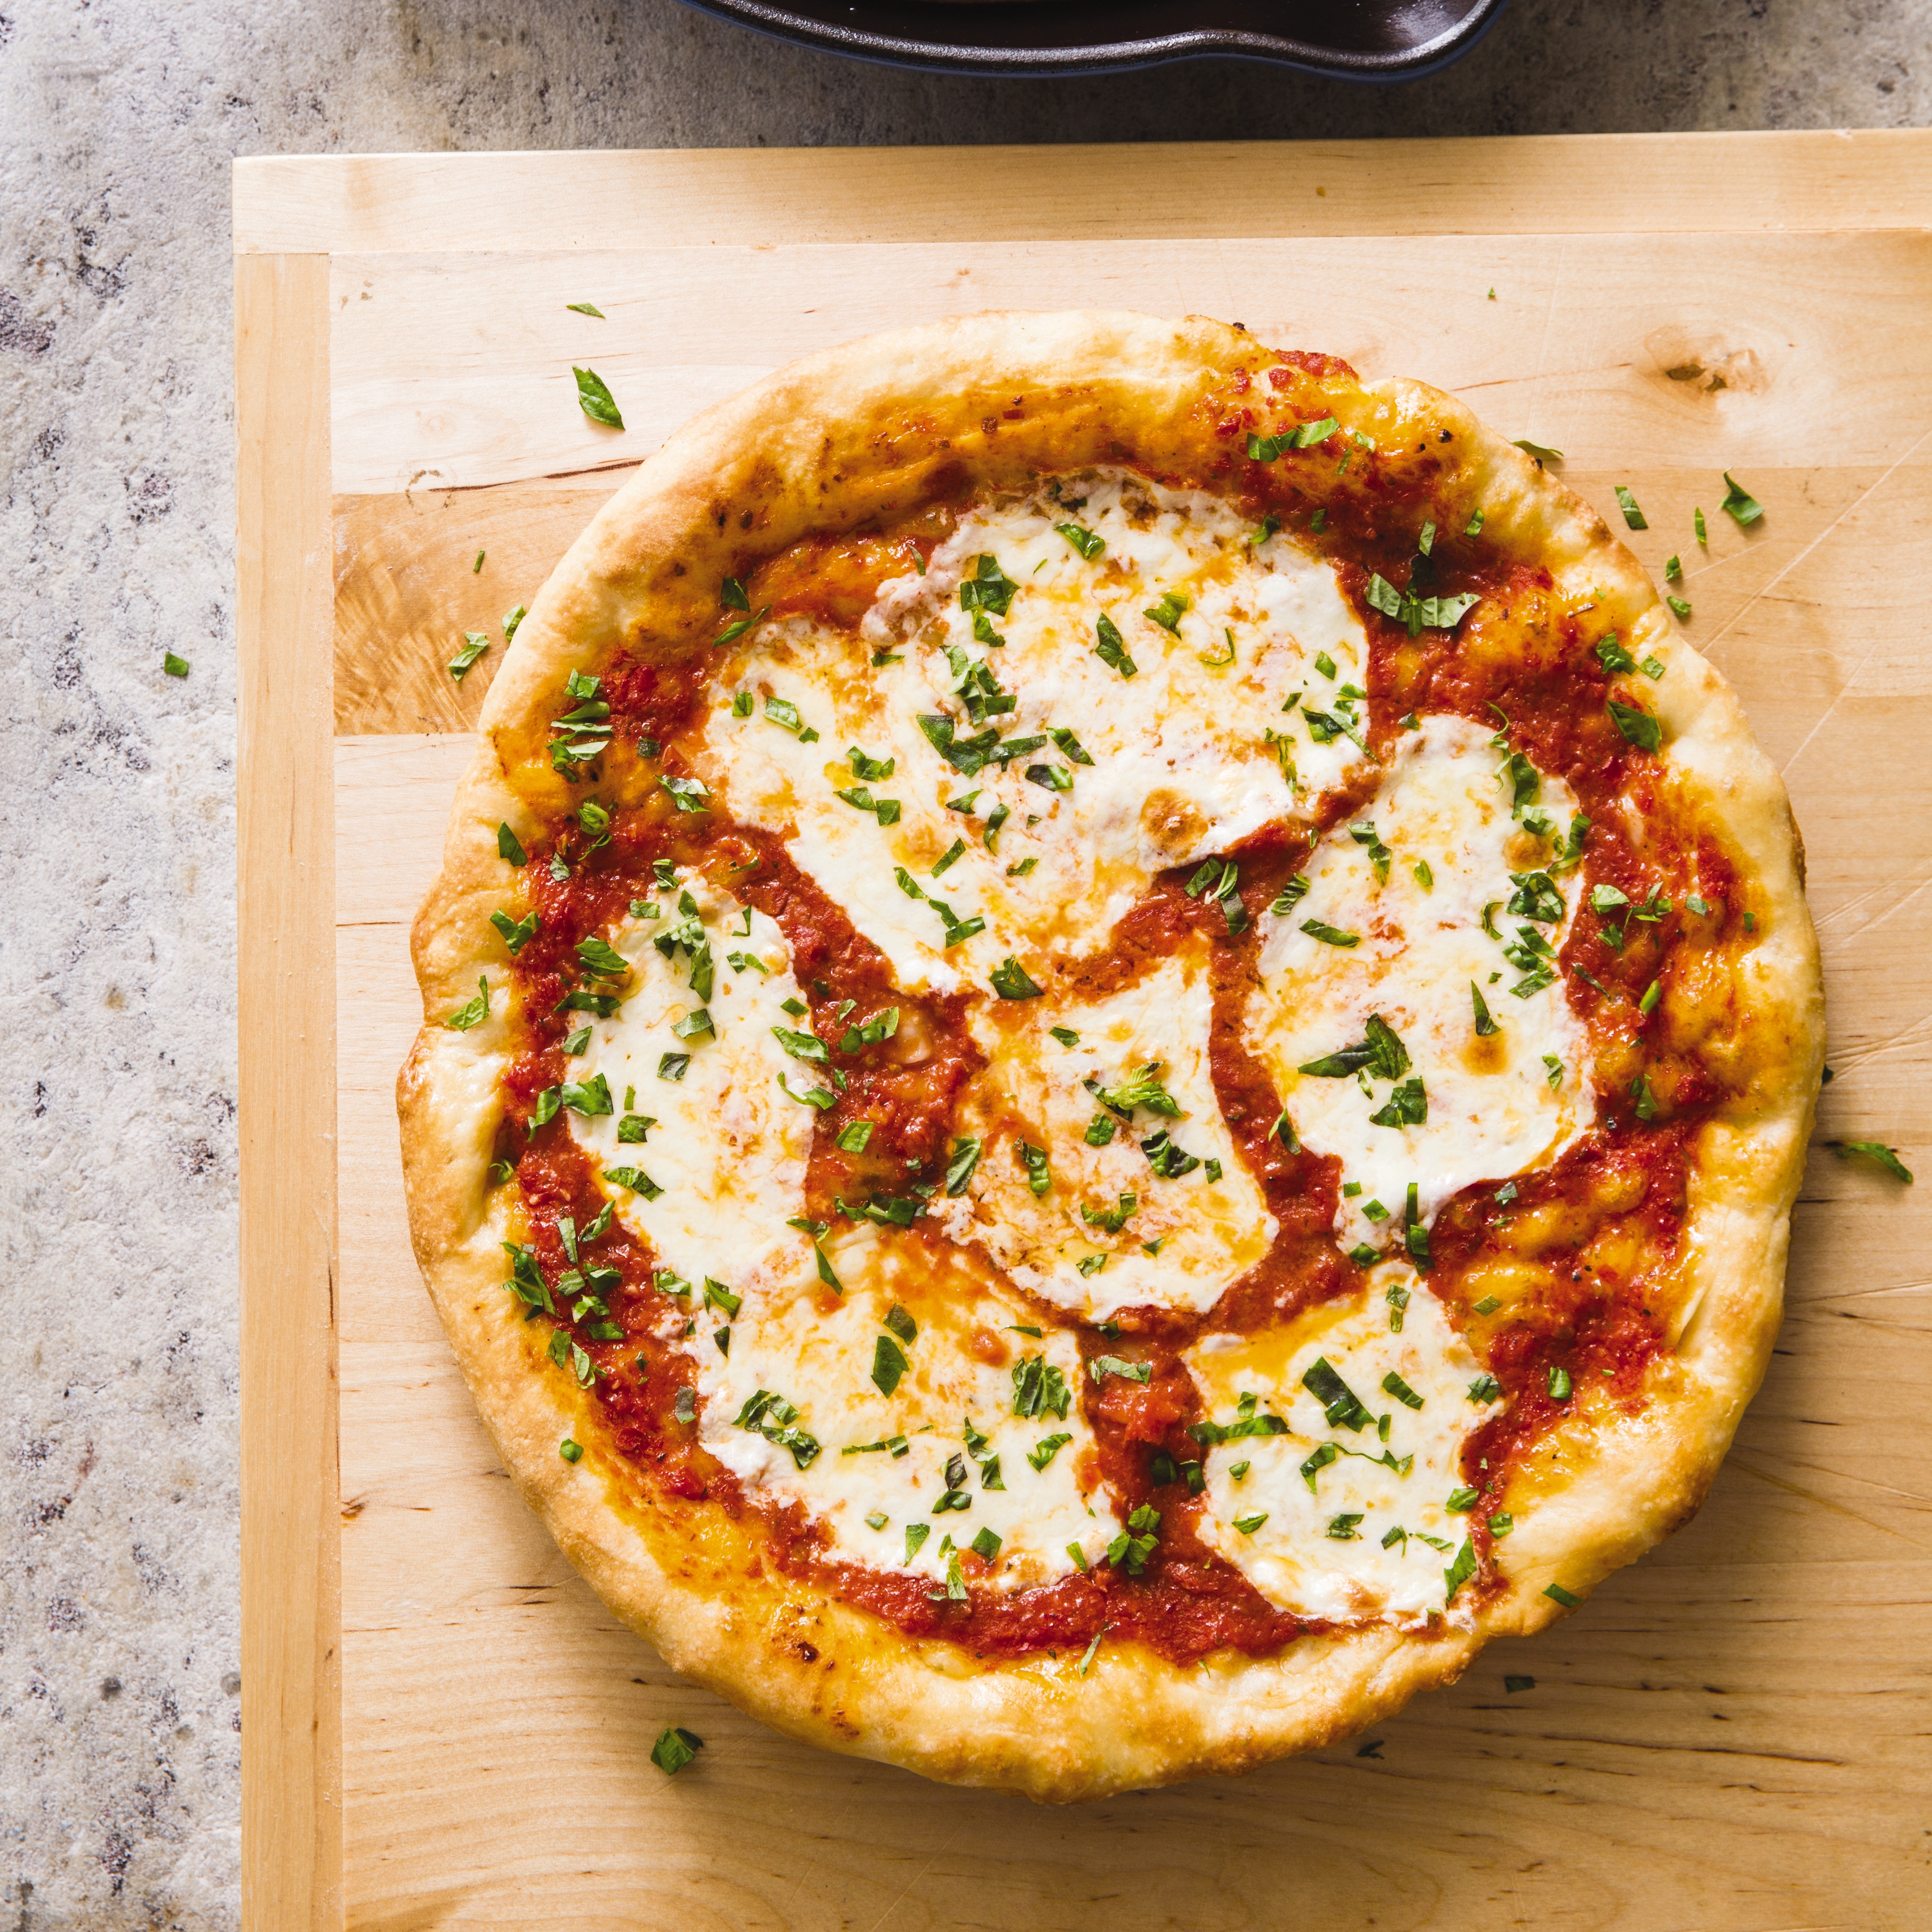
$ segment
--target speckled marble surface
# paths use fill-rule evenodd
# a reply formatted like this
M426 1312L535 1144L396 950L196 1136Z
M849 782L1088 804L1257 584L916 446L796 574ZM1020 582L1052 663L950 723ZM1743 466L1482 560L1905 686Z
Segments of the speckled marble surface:
M1922 124L1932 119L1932 0L1518 0L1474 56L1436 80L1370 92L1222 63L1055 83L941 80L796 52L658 0L380 0L0 1L0 425L9 670L0 700L0 1243L10 1342L0 1368L0 1932L232 1927L238 1920L239 1690L237 1636L232 495L228 161L239 153L484 148L1128 140ZM190 661L185 680L163 675L164 650Z

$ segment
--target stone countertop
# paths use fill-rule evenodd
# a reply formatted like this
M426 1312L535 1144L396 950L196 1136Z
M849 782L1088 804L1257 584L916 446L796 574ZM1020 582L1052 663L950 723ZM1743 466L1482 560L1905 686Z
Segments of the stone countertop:
M1226 62L1056 82L961 80L856 65L758 38L662 0L403 0L164 7L133 0L0 0L0 421L10 645L0 741L0 1103L10 1157L0 1182L10 1337L0 1373L0 1922L15 1929L234 1927L238 1891L232 440L229 160L250 152L599 146L1170 140L1902 125L1932 121L1932 0L1518 0L1471 58L1434 80L1366 90ZM163 674L165 650L190 661L184 680Z

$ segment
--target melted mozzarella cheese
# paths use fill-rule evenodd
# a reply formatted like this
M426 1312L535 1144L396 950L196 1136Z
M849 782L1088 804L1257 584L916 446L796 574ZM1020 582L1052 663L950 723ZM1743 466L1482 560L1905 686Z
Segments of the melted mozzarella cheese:
M592 1022L578 1078L604 1075L617 1102L634 1089L637 1106L590 1118L567 1114L570 1133L590 1155L620 1216L687 1286L661 1332L697 1364L702 1440L749 1488L806 1505L839 1556L946 1580L951 1552L988 1527L1002 1539L990 1581L1014 1588L1072 1570L1072 1544L1096 1562L1118 1527L1109 1493L1081 1476L1091 1436L1076 1407L1080 1363L1073 1336L1052 1330L1030 1348L1059 1370L1073 1400L1067 1417L1016 1418L1012 1326L1027 1313L962 1274L938 1280L868 1225L826 1243L843 1295L823 1282L809 1236L786 1222L802 1214L814 1113L786 1096L780 1076L801 1090L815 1076L788 1055L772 1030L794 1024L782 1003L797 994L782 934L762 913L746 910L694 877L685 878L714 954L713 1038L680 1039L671 1026L697 1006L687 951L667 959L652 942L665 922L628 921L614 937L633 972L617 1013ZM782 1396L820 1449L802 1468L792 1449L736 1420L760 1390ZM932 1514L952 1456L967 1455L968 1508ZM889 1397L872 1378L880 1336L901 1349L910 1366ZM999 1487L987 1488L986 1466L964 1450L969 1422L999 1456ZM883 1323L895 1302L910 1310L920 1335L903 1343ZM616 1138L625 1114L654 1115L642 1144ZM664 1054L690 1055L681 1080L657 1077ZM1027 1455L1056 1432L1068 1438L1036 1470ZM620 1167L640 1168L658 1194L610 1178ZM844 1449L903 1436L904 1454ZM923 1546L908 1557L907 1526L928 1524ZM731 952L764 965L734 967Z
M1224 1426L1239 1424L1246 1395L1255 1414L1280 1418L1287 1432L1241 1436L1206 1450L1201 1538L1237 1566L1272 1603L1299 1615L1345 1620L1384 1615L1412 1622L1444 1610L1448 1570L1468 1534L1468 1516L1447 1507L1463 1484L1460 1458L1465 1438L1493 1409L1470 1393L1482 1371L1432 1294L1404 1268L1377 1269L1359 1298L1311 1309L1287 1326L1255 1336L1208 1335L1187 1354L1209 1420ZM1376 1420L1358 1430L1328 1424L1324 1406L1300 1379L1318 1360L1324 1360ZM1395 1285L1409 1290L1401 1333L1392 1333L1387 1288ZM1413 1408L1383 1388L1392 1373L1421 1402ZM1306 1474L1304 1466L1324 1444L1341 1453Z
M1276 818L1295 818L1360 756L1346 736L1317 744L1282 709L1291 695L1327 694L1364 675L1366 645L1329 567L1276 535L1264 542L1221 500L1105 473L1063 487L1061 502L1040 493L973 511L933 556L925 575L888 582L862 626L866 651L800 617L754 632L738 666L743 688L797 704L812 740L753 716L716 716L706 753L736 814L785 835L795 859L883 950L908 989L980 983L1002 958L1085 945L1118 920L1161 870L1232 844ZM1043 738L1034 751L965 776L946 764L918 724L920 716L952 717L959 740L974 734L962 686L984 676L1016 706L987 718L1005 740ZM988 620L1000 644L979 638L958 592L990 556L1016 586L1006 614ZM894 770L866 788L900 807L892 824L836 796L861 784L848 755L854 747ZM1128 678L1096 653L1101 616L1114 624L1136 668ZM1102 538L1105 551L1088 560L1054 526L1072 521ZM1186 600L1171 631L1145 615L1169 591ZM928 901L937 898L962 922L983 917L986 932L960 940ZM1279 725L1296 734L1285 762L1268 739ZM924 896L909 896L896 874L903 866ZM937 877L932 870L958 842L964 848Z
M1228 1286L1266 1253L1278 1226L1233 1144L1213 1087L1209 1058L1213 1006L1204 947L1196 945L1164 962L1127 988L1088 1004L1042 1000L982 1006L972 1023L992 1065L966 1100L967 1130L983 1136L982 1154L967 1195L934 1210L949 1236L980 1246L1017 1284L1094 1321L1142 1304L1205 1313ZM1178 1114L1139 1105L1124 1121L1102 1103L1086 1082L1115 1093L1149 1070ZM1157 1174L1143 1145L1162 1134L1200 1165L1168 1178ZM1022 1142L1047 1152L1050 1186L1036 1196L1019 1150ZM1073 1046L1054 1036L1054 1028L1078 1035ZM1110 1214L1120 1222L1110 1232L1096 1218Z
M694 878L682 883L698 905L713 956L714 986L704 1003L689 986L692 964L685 952L668 960L651 940L678 913L671 901L658 922L628 921L614 939L633 970L620 1008L608 1018L592 1020L580 1078L604 1074L614 1097L614 1113L588 1119L568 1113L570 1132L590 1154L621 1219L650 1244L663 1265L694 1281L715 1276L734 1288L770 1271L784 1276L812 1264L808 1240L784 1223L802 1213L814 1112L785 1096L778 1080L804 1071L785 1054L772 1028L791 1024L782 1003L796 994L784 938L773 922L754 910L746 935L742 910ZM608 1178L614 1167L637 1167L663 1192L651 1198ZM679 1037L673 1026L703 1005L712 1018L713 1036ZM656 1118L642 1144L618 1141L619 1124L627 1112ZM659 1077L664 1055L689 1056L681 1079ZM767 970L733 967L728 952L760 961ZM634 1089L634 1108L620 1103Z
M1478 726L1438 716L1406 738L1374 802L1373 831L1390 853L1387 882L1379 880L1368 848L1344 826L1328 836L1307 866L1308 892L1289 912L1261 921L1262 982L1246 1016L1253 1049L1270 1070L1302 1143L1342 1160L1344 1178L1362 1192L1342 1202L1336 1226L1342 1244L1384 1245L1400 1223L1412 1182L1424 1220L1463 1186L1551 1162L1588 1126L1594 1110L1584 1036L1560 980L1522 998L1510 993L1527 976L1504 954L1526 921L1503 910L1516 890L1510 875L1546 866L1553 847L1514 818L1498 753ZM1395 1030L1427 1096L1425 1122L1378 1126L1371 1117L1389 1102L1394 1082L1366 1068L1357 1077L1318 1077L1298 1070L1362 1040L1372 1014ZM1576 807L1566 786L1544 778L1538 806L1564 833ZM1562 923L1532 925L1553 949L1562 946L1577 893L1569 884ZM1311 920L1359 938L1352 948L1331 944L1301 929ZM1484 1038L1477 1035L1472 982L1501 1030ZM1420 862L1432 876L1426 886L1414 870ZM1484 930L1486 908L1500 940Z
M729 1354L720 1354L708 1335L690 1345L698 1360L704 1446L748 1484L806 1506L842 1555L945 1582L951 1556L988 1529L1000 1539L989 1581L997 1588L1018 1588L1072 1572L1076 1545L1088 1564L1098 1561L1119 1526L1110 1493L1082 1474L1093 1441L1077 1406L1081 1364L1072 1334L1051 1329L1037 1340L1009 1332L1024 1314L971 1280L940 1274L864 1225L827 1247L844 1293L832 1296L807 1268L790 1285L766 1284L732 1322ZM1066 1417L1015 1415L1016 1372L1024 1352L1056 1367L1070 1400ZM795 1450L737 1420L760 1390L774 1392L798 1412L788 1427L806 1432L819 1446L801 1467ZM890 1396L876 1384L873 1372L881 1338L908 1364ZM946 1465L957 1457L966 1507L934 1509L950 1490ZM910 1316L918 1332L908 1341L885 1323L895 1304ZM1054 1436L1064 1438L1035 1467L1028 1458ZM922 1524L927 1533L912 1549L907 1530Z

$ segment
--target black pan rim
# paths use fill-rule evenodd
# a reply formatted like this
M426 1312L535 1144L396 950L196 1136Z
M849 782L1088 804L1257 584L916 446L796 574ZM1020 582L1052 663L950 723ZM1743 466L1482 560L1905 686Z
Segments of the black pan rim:
M1000 33L1008 21L1023 12L1030 22L1046 17L1054 0L1023 0L1023 4L933 5L926 9L948 33L915 34L898 26L907 9L875 4L826 4L818 11L772 0L686 0L698 10L794 44L880 64L965 75L1022 78L1071 77L1126 72L1178 62L1222 58L1287 67L1311 75L1371 84L1404 82L1433 74L1468 53L1494 25L1507 0L1474 0L1460 18L1426 39L1391 48L1364 49L1215 23L1219 0L1178 0L1160 10L1175 22L1169 30L1104 40L1070 37L1048 44L1021 44ZM1074 9L1054 14L1076 27ZM977 26L985 31L977 39L960 29Z

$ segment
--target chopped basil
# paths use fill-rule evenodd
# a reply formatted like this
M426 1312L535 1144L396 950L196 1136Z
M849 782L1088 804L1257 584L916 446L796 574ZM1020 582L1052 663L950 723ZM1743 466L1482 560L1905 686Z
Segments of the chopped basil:
M1492 1537L1500 1539L1512 1533L1514 1526L1513 1516L1507 1513L1498 1513L1490 1516L1488 1520L1489 1526Z
M567 1437L560 1443L559 1451L562 1458L568 1462L574 1464L580 1461L584 1454L583 1447L573 1439Z
M616 980L627 976L631 970L629 963L601 937L594 936L579 942L574 950L580 966L586 974L596 978Z
M1666 581L1677 581L1682 578L1683 573L1680 556L1674 554L1665 561L1664 575Z
M1001 998L1016 1000L1041 997L1043 989L1034 982L1012 955L1009 955L989 975L993 990Z
M1724 472L1724 477L1728 492L1719 506L1742 527L1748 526L1764 515L1762 506L1734 479L1729 472Z
M1849 1162L1862 1160L1874 1165L1899 1180L1910 1184L1915 1177L1903 1163L1896 1149L1876 1141L1834 1141L1825 1143L1843 1160Z
M561 1103L583 1116L592 1117L614 1113L614 1107L605 1075L599 1072L585 1082L563 1082L560 1090Z
M1091 1379L1097 1384L1112 1376L1129 1380L1143 1384L1149 1383L1151 1371L1151 1365L1145 1362L1135 1362L1112 1355L1102 1355L1093 1358L1088 1364Z
M1103 614L1096 620L1095 655L1125 679L1131 679L1136 673L1137 668L1126 650L1122 634L1110 618Z
M1544 923L1561 924L1565 913L1564 899L1546 872L1510 874L1516 890L1504 906L1505 914L1524 917Z
M1613 700L1608 702L1608 711L1621 734L1630 746L1654 754L1660 749L1662 741L1661 726L1654 716L1641 709L1623 706Z
M1400 1036L1377 1015L1371 1015L1366 1024L1364 1041L1298 1066L1298 1072L1317 1078L1346 1078L1360 1070L1371 1070L1377 1077L1394 1081L1409 1070L1412 1061Z
M1292 876L1270 905L1270 912L1278 916L1286 915L1310 890L1311 883L1306 875L1298 873Z
M1553 1402L1568 1401L1572 1394L1572 1382L1569 1370L1559 1366L1552 1366L1548 1371L1547 1384L1549 1396Z
M658 1198L666 1190L640 1169L634 1166L617 1166L604 1172L604 1178L648 1200Z
M958 1137L952 1141L951 1158L946 1172L945 1190L949 1198L956 1198L964 1192L980 1161L982 1142L977 1137Z
M1490 1036L1500 1033L1500 1027L1492 1017L1480 991L1473 980L1469 982L1474 1010L1475 1031L1478 1036Z
M1068 523L1055 525L1056 530L1084 560L1091 560L1101 555L1106 548L1106 540L1095 532L1076 524Z
M1268 1512L1260 1512L1242 1516L1235 1520L1234 1528L1243 1535L1252 1536L1268 1520Z
M188 661L171 651L164 651L163 666L165 674L179 678L184 678L189 675L191 668ZM452 675L460 676L452 669Z
M478 995L447 1016L443 1023L447 1028L460 1031L466 1031L482 1023L489 1013L489 989L487 977L478 976Z
M1648 528L1646 519L1632 494L1625 485L1615 485L1615 493L1628 526L1633 530L1642 530Z
M1391 1395L1406 1406L1413 1410L1420 1410L1424 1406L1424 1399L1398 1374L1392 1370L1384 1375L1381 1385L1384 1393Z
M790 701L769 695L765 700L764 712L766 718L796 734L802 729L802 715ZM750 694L744 694L748 699Z
M1479 535L1483 528L1485 519L1485 513L1479 506L1473 512L1463 531L1466 538L1473 538Z
M984 1560L990 1562L996 1558L1004 1540L988 1527L982 1528L974 1538L968 1547Z
M670 795L678 812L694 813L708 812L709 790L702 782L694 778L684 778L664 773L659 781L664 790Z
M562 1043L562 1050L566 1055L571 1057L580 1057L586 1049L592 1034L592 1028L586 1024L570 1034Z
M770 1030L786 1052L794 1058L822 1063L828 1058L826 1044L809 1031L797 1031L776 1025Z
M996 559L990 554L981 554L974 559L974 574L962 580L958 589L959 604L962 611L984 611L992 616L1006 616L1018 584L1005 576Z
M1582 1600L1560 1585L1553 1582L1545 1587L1543 1594L1565 1607L1573 1609L1580 1606Z
M1360 935L1343 932L1319 921L1311 919L1301 922L1301 930L1325 944L1339 947L1352 948L1360 944Z
M662 1054L657 1070L657 1077L661 1080L676 1082L682 1080L690 1063L690 1055L667 1052Z
M703 1748L703 1742L695 1733L681 1727L670 1727L664 1731L655 1743L650 1754L651 1761L668 1775L674 1775L693 1761L698 1751Z
M1475 1574L1477 1562L1472 1542L1466 1538L1450 1565L1444 1570L1445 1603L1453 1600L1458 1590Z
M1385 1299L1390 1308L1389 1331L1397 1334L1402 1331L1406 1312L1412 1292L1406 1284L1393 1283L1385 1291Z
M1022 1140L1016 1143L1016 1157L1026 1171L1029 1190L1036 1197L1045 1195L1051 1188L1052 1179L1046 1150Z
M1190 600L1182 593L1170 590L1163 592L1154 604L1144 610L1142 614L1153 623L1178 637L1180 618L1189 607Z
M490 642L485 633L472 632L465 633L465 641L446 667L453 681L460 683L468 671L490 647Z
M874 1122L862 1119L851 1123L842 1130L837 1137L837 1144L842 1150L850 1153L864 1152L874 1129Z
M1358 1540L1360 1525L1364 1519L1362 1513L1348 1513L1336 1515L1328 1520L1325 1532L1327 1537L1334 1540Z
M1692 607L1688 601L1677 596L1667 595L1665 600L1674 614L1682 621L1688 620L1693 614Z
M674 1036L684 1040L707 1036L716 1037L715 1027L706 1008L699 1007L676 1022L671 1029Z
M1368 1411L1324 1357L1318 1357L1301 1376L1302 1385L1324 1406L1325 1418L1330 1427L1346 1427L1358 1432L1372 1420Z
M621 430L625 427L620 411L607 385L593 370L572 366L580 406L584 416L594 421Z
M1540 466L1551 462L1561 462L1563 459L1563 453L1559 450L1538 444L1527 439L1514 440L1514 446L1525 452Z
M585 302L565 304L568 310L584 314L598 319L605 319L602 310L592 304Z
M800 1414L794 1406L776 1393L760 1388L748 1399L734 1420L736 1426L762 1435L768 1442L790 1450L798 1469L804 1470L820 1454L821 1446L814 1437L795 1426Z
M890 1397L910 1368L908 1360L898 1342L890 1336L880 1335L877 1338L871 1378L884 1396Z

